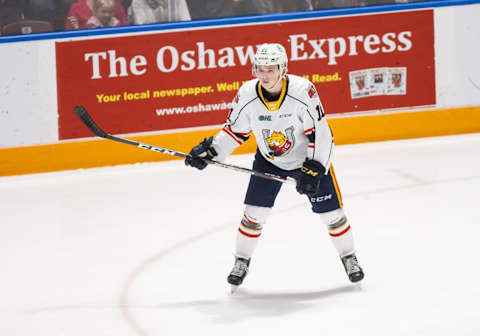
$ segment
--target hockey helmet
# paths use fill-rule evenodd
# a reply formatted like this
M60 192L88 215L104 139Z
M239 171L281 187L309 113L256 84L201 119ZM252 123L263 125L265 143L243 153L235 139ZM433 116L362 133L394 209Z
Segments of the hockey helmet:
M274 65L278 65L282 76L287 73L287 64L288 60L287 55L285 49L281 44L275 43L263 43L258 49L254 57L253 64L253 68L252 70L255 75L255 67L259 65L267 66Z

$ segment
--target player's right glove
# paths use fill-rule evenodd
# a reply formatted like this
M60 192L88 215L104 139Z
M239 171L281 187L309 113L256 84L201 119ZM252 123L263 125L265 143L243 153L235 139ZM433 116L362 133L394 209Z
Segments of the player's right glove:
M213 141L213 137L209 137L208 139L206 138L198 145L192 148L189 154L191 154L185 158L185 165L194 167L200 170L202 170L209 164L202 159L211 159L218 155L216 151L212 145Z
M321 181L324 176L325 172L325 167L319 162L314 160L306 159L301 168L301 174L297 179L297 183L296 190L301 194L308 194L306 195L314 194L318 191Z

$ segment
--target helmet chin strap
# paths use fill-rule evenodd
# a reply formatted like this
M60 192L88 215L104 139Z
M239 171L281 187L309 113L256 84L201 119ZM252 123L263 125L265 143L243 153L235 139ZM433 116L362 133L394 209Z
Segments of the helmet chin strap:
M276 87L279 82L283 79L284 75L282 75L284 74L280 75L278 80L276 81L274 85L269 88L265 88L268 90L272 90L275 86Z

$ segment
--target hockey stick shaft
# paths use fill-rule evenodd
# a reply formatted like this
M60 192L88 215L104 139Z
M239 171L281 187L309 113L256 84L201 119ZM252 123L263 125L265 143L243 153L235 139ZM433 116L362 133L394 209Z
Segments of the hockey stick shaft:
M94 121L86 109L82 106L77 106L73 109L75 113L84 124L96 135L103 138L122 143L153 151L183 158L189 157L189 154L169 149L156 146L135 141L111 135L102 130ZM233 165L220 162L213 160L204 159L208 164L212 164L216 166L241 172L267 179L278 181L284 183L296 184L295 180L291 178L285 178L278 176L263 173L243 167Z

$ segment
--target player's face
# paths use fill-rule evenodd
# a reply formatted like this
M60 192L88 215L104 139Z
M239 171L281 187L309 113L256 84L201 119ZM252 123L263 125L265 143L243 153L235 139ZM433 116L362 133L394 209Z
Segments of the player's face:
M281 75L278 65L272 65L266 66L262 65L258 65L257 67L256 65L255 73L261 84L264 88L269 89L277 83Z

